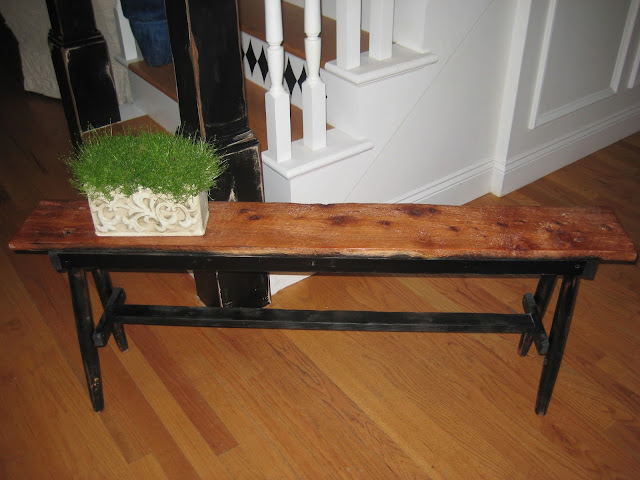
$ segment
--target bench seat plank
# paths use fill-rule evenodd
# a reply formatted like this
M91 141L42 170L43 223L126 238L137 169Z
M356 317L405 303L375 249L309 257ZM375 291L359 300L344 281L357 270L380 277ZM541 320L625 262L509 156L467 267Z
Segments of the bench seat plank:
M42 201L10 242L10 248L17 251L80 250L86 249L171 252L205 252L224 255L359 256L382 258L405 256L426 259L468 258L479 259L540 259L559 260L593 258L603 261L634 261L637 257L637 250L611 209L602 207L577 208L555 207L466 207L407 204L351 204L317 205L269 203L213 202L209 204L210 215L206 234L202 237L100 237L95 235L88 206L85 201Z

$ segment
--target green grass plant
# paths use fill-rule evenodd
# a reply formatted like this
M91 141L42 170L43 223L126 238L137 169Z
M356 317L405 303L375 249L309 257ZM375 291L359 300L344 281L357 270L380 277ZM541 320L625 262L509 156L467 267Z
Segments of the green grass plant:
M84 195L91 199L102 196L112 200L115 191L129 196L141 188L150 188L153 193L164 196L176 202L182 202L204 190L215 188L216 180L225 170L225 166L213 146L192 137L145 131L129 132L123 135L101 134L93 134L80 146L76 155L66 160L72 176L71 183Z

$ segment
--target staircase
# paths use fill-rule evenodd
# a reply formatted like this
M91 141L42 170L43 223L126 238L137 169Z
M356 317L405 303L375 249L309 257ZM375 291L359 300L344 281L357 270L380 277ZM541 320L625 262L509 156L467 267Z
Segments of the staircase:
M368 198L352 197L353 190L420 95L428 85L424 80L425 70L437 62L437 57L429 52L419 52L393 42L393 1L373 1L378 8L371 11L368 19L370 33L361 29L360 1L338 2L337 20L320 15L320 2L308 2L305 9L291 3L266 0L238 0L242 37L241 41L250 127L261 143L266 200L307 203L339 203L347 201L392 201L391 197L380 191ZM179 126L179 116L173 66L150 67L138 59L135 44L128 32L127 20L117 13L123 56L118 60L128 65L134 101L125 116L147 114L171 132ZM309 88L307 106L301 92ZM282 81L272 82L274 76Z
M640 114L640 49L638 42L640 2L634 1L611 10L591 5L579 19L572 19L568 7L554 9L536 2L498 2L489 0L322 0L323 16L318 16L320 0L238 0L251 127L261 141L266 200L322 203L369 202L462 204L492 191L501 196L636 131ZM131 78L136 107L170 129L178 125L177 104L132 71ZM571 40L573 34L603 47L594 55ZM136 59L135 44L123 37L124 64ZM306 106L302 95L303 87L310 89ZM565 55L563 62L554 62L555 55Z

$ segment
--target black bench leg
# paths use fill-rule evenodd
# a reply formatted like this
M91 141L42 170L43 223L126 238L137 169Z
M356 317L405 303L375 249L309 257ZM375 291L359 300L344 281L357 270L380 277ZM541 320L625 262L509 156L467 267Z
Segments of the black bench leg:
M100 296L100 298L103 308L106 308L108 302L113 294L113 289L110 276L107 271L100 269L94 269L92 272L95 283ZM121 352L128 351L128 343L123 324L122 322L114 322L111 331L118 347Z
M571 319L575 302L579 277L575 276L565 276L561 286L549 338L549 350L544 360L537 398L535 410L538 415L544 415L547 410L551 397L561 363L570 327Z
M540 318L544 318L545 313L555 286L556 279L556 275L542 275L538 283L534 297L538 310ZM522 333L518 347L518 352L520 356L525 356L527 355L533 341L533 334L529 333Z
M93 338L93 333L94 327L88 288L84 270L79 268L71 268L68 272L69 283L78 339L87 384L90 398L94 411L98 412L103 410L104 404L99 357L97 349L94 345Z

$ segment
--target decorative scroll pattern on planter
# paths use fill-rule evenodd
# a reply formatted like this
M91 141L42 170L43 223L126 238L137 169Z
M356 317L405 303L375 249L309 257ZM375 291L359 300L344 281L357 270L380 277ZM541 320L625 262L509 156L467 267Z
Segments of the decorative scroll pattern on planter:
M128 197L116 192L111 200L101 197L89 200L89 204L95 228L96 234L102 236L191 236L204 235L208 218L208 201L207 192L202 192L197 196L192 197L183 203L176 203L163 196L152 193L150 189L142 189Z

